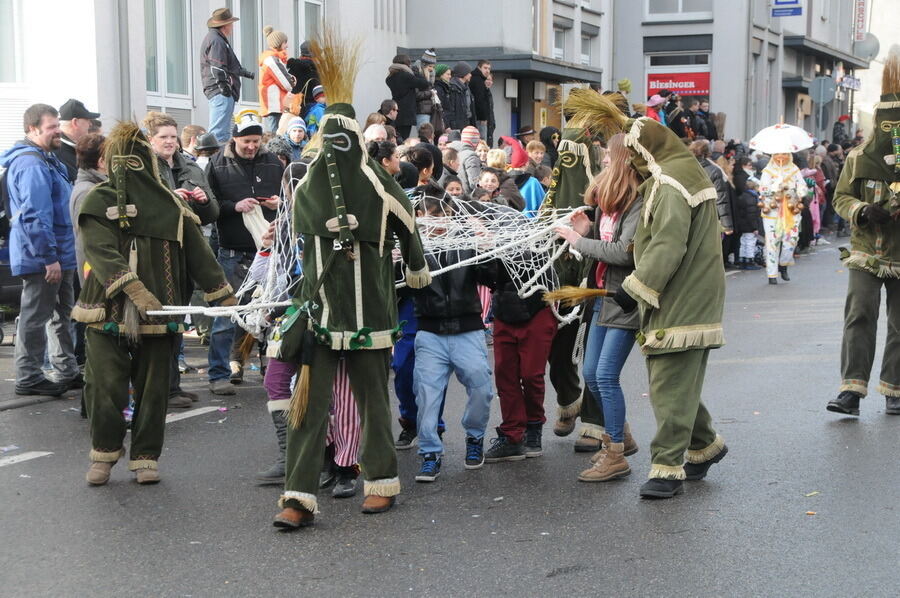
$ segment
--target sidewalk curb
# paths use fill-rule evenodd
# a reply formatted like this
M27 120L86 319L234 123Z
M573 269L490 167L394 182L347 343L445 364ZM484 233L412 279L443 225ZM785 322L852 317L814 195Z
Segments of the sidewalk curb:
M36 396L16 399L0 402L0 412L4 411L43 403L57 400L66 399L65 395L61 395L57 397L49 396Z

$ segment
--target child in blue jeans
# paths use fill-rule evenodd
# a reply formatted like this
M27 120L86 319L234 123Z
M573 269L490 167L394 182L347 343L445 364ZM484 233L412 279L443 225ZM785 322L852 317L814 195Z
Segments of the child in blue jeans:
M476 288L479 283L493 287L494 266L489 263L462 267L435 277L429 286L415 293L415 309L418 326L415 342L414 386L418 411L417 426L420 454L424 460L416 478L417 482L433 482L440 474L443 446L438 431L440 409L451 373L455 372L458 379L467 389L468 400L462 421L466 434L465 469L478 469L484 464L483 439L490 413L490 403L493 396L492 372L488 360L482 317L482 305ZM453 210L450 202L444 200L444 190L429 184L418 201L417 218L446 216ZM453 251L425 254L429 269L433 271L472 257L474 250Z

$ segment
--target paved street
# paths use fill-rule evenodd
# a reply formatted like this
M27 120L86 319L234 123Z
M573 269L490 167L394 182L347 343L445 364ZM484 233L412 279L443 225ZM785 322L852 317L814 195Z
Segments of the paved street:
M622 482L586 485L574 479L588 459L571 451L574 438L557 438L547 429L544 457L467 471L463 467L463 437L459 425L464 396L457 381L451 383L445 469L437 482L426 486L412 481L419 461L413 450L399 454L404 490L394 511L368 517L358 513L362 497L339 501L323 493L316 526L287 535L272 528L279 488L256 486L252 475L274 456L274 439L258 372L249 372L236 397L217 400L203 390L195 409L169 425L159 486L139 487L121 462L107 487L89 488L84 481L89 446L86 421L79 418L76 398L0 411L0 447L18 446L0 454L0 596L392 596L556 595L657 596L896 596L900 591L900 509L897 503L900 417L885 417L883 397L870 394L858 419L825 412L825 402L837 393L843 300L847 278L832 244L800 258L791 283L767 286L763 272L729 273L726 312L727 346L711 355L704 397L731 452L705 481L688 483L685 494L664 502L641 502L636 494L649 469L649 444L654 427L642 357L633 351L623 376L631 424L642 450L630 460L634 475ZM0 347L0 372L6 381L0 401L12 398L12 347ZM194 344L187 361L205 367L205 352ZM204 388L206 376L186 376L187 388ZM9 459L32 452L50 453L14 464ZM551 389L545 402L552 421L556 406ZM491 424L499 423L499 404L494 401ZM884 319L875 370L880 366Z

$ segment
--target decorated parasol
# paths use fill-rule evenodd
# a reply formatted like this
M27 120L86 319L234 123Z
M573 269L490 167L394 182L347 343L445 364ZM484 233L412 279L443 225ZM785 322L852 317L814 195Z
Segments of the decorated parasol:
M814 143L814 139L808 132L797 126L781 123L761 129L749 142L750 149L762 152L771 155L782 153L794 153L812 147Z

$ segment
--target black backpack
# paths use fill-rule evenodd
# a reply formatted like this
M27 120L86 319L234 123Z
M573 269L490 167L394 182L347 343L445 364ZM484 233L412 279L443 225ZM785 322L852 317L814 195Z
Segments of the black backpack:
M9 169L7 168L0 176L0 198L2 198L2 213L0 213L0 248L8 247L11 227L11 220L12 216L11 209L10 196L7 184L7 176ZM40 157L46 163L46 159L39 151L26 151L16 156L15 160L24 155L32 155Z

